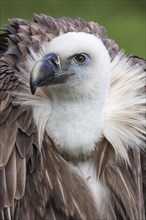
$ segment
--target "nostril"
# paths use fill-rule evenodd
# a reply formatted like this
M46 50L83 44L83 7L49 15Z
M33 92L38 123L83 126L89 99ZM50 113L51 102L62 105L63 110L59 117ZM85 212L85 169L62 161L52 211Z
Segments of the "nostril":
M56 61L57 60L49 59L48 60L49 62L53 64L57 67L58 67L58 65Z
M46 60L51 64L53 64L57 69L60 65L60 61L59 56L55 53L51 53L47 54L44 58L44 60Z

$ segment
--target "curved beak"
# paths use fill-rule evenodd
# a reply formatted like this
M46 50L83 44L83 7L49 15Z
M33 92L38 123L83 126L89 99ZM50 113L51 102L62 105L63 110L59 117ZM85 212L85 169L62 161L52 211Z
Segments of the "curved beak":
M43 58L43 59L38 61L34 66L31 73L30 78L30 85L31 93L34 94L36 90L37 87L42 86L48 85L53 83L54 79L59 75L60 65L60 60L57 54L53 53L50 53Z

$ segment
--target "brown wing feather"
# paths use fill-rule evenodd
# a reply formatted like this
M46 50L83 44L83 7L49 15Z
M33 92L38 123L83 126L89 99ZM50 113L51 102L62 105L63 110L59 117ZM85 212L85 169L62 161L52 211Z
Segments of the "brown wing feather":
M43 143L41 152L38 156L37 161L37 165L33 174L27 173L26 192L21 202L21 206L20 215L21 219L43 219L54 215L58 220L62 217L69 219L73 218L74 219L99 219L94 202L86 184L81 177L74 173L74 171L70 169L67 163L60 155L55 148L51 140L46 136ZM87 200L87 203L83 202ZM27 214L25 213L27 209Z
M136 150L132 150L129 154L130 162L132 167L130 167L121 161L116 160L116 158L112 145L105 140L101 144L101 145L94 158L97 175L97 177L102 183L106 187L107 195L106 199L103 204L105 208L106 212L104 213L105 219L123 219L121 220L141 219L141 220L145 219L145 215L144 210L145 210L143 200L144 199L143 194L142 176L141 167L140 151ZM103 148L103 151L100 149ZM98 163L97 161L98 158Z
M31 112L27 112L23 107L23 109L19 106L13 105L13 92L15 91L19 92L19 73L14 69L6 64L6 62L1 62L0 65L1 87L0 94L0 126L0 177L1 175L0 182L0 211L5 207L14 207L14 199L20 199L23 197L25 189L26 173L26 160L28 159L29 151L33 146L34 132L37 131L32 129L28 136L27 132L32 124L32 119ZM23 139L22 137L22 131L26 132L25 133ZM4 211L4 215L6 215L6 211Z

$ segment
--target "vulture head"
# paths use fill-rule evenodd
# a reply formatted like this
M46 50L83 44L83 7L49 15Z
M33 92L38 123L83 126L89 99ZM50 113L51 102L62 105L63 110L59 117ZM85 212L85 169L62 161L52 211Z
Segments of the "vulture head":
M50 86L60 89L69 89L69 91L72 87L75 91L79 91L80 95L85 93L89 93L95 90L98 90L98 95L100 96L104 94L108 87L110 79L110 57L107 50L100 39L99 39L93 35L81 32L69 32L54 39L49 43L44 43L43 47L45 55L33 66L31 73L30 83L32 94L34 94L37 87L44 86L49 89Z
M64 151L72 155L77 156L81 154L89 154L95 149L95 143L101 137L104 116L103 115L105 101L110 82L111 68L110 57L107 50L100 39L93 35L81 32L78 33L74 32L70 32L57 37L50 42L42 45L43 53L42 58L37 61L31 63L32 67L31 66L30 87L33 95L38 87L43 87L47 93L51 94L52 100L53 100L48 108L49 110L51 105L51 110L46 112L50 114L47 118L48 132L51 137L56 140L56 144ZM37 109L36 113L38 116L38 107ZM46 99L46 103L50 99ZM44 112L43 108L40 112Z

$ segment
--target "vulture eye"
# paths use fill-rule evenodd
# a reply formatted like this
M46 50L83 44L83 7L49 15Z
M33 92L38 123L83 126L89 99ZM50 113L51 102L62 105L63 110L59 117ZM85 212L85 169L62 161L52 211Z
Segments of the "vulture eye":
M86 55L84 54L77 54L74 58L75 62L79 64L82 64L86 62Z

